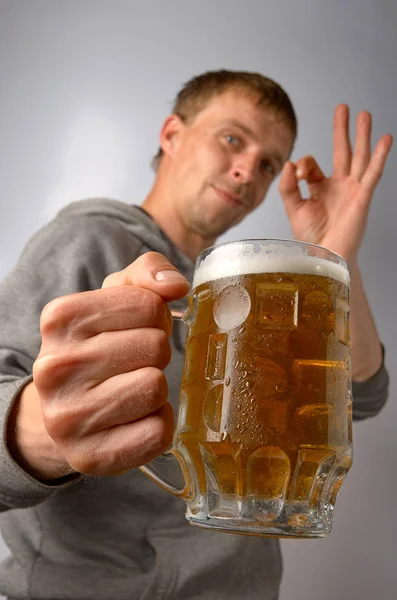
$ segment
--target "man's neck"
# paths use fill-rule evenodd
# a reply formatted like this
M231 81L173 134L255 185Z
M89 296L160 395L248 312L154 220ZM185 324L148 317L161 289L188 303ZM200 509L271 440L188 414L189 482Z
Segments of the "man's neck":
M142 206L159 226L162 230L181 252L194 262L201 251L215 243L215 239L208 239L204 238L193 230L190 231L175 208L175 204L171 201L169 202L163 189L160 194L159 187L155 184L143 203Z

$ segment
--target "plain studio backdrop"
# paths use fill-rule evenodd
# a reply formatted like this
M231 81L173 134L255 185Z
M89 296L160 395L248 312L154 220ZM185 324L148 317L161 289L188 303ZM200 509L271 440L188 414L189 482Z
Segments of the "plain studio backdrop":
M195 2L189 0L91 1L0 0L0 279L11 269L28 238L63 206L76 199L101 195L140 205L154 180L149 164L157 147L159 129L181 84L194 75L213 68L257 70L279 81L289 91L299 118L299 137L292 159L312 153L328 175L332 166L332 123L334 107L340 102L348 103L354 116L363 108L373 112L373 140L387 131L397 135L397 0L280 0L271 3L264 0L203 0ZM397 451L396 421L397 359L396 278L395 271L397 208L396 151L394 147L374 199L360 261L366 288L386 350L391 382L389 403L377 418L354 424L354 465L339 494L332 534L327 540L283 541L284 571L281 600L393 600L397 592L397 529L395 512ZM245 237L291 237L276 183L263 206L224 237L225 241ZM0 543L1 558L8 550Z

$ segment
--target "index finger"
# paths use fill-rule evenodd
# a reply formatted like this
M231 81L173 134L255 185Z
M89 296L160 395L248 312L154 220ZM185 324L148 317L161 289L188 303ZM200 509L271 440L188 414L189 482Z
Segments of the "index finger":
M41 315L40 326L42 337L47 342L60 340L79 341L107 332L114 332L148 327L163 329L169 336L172 329L171 315L166 303L159 294L141 287L129 285L120 285L103 289L76 293L54 299L44 307Z
M153 291L160 295L167 302L184 297L188 292L190 285L186 278L170 263L166 257L159 253L155 252L147 252L136 259L136 260L121 271L112 274L106 277L102 285L103 288L131 285Z
M334 151L333 156L334 174L339 176L350 174L352 156L352 152L349 135L349 110L348 106L344 104L341 104L336 107L334 117Z
M303 202L298 183L296 172L297 169L295 164L289 161L284 166L279 185L279 190L283 200L286 212L288 217L291 217L302 204Z

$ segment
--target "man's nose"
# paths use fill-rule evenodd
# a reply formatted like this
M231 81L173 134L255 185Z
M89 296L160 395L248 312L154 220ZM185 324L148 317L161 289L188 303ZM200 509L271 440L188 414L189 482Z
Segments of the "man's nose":
M250 183L254 179L256 168L256 162L254 157L248 156L240 156L232 167L232 175L235 182L242 183Z

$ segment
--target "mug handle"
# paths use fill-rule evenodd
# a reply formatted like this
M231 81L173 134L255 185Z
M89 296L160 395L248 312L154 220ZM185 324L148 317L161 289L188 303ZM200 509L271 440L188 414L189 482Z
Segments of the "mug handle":
M162 454L147 464L139 466L140 471L165 490L181 498L186 498L190 495L191 487L188 482L189 478L187 476L186 468L181 459L176 453L172 447L171 449ZM183 322L183 318L184 312L171 311L173 322Z

